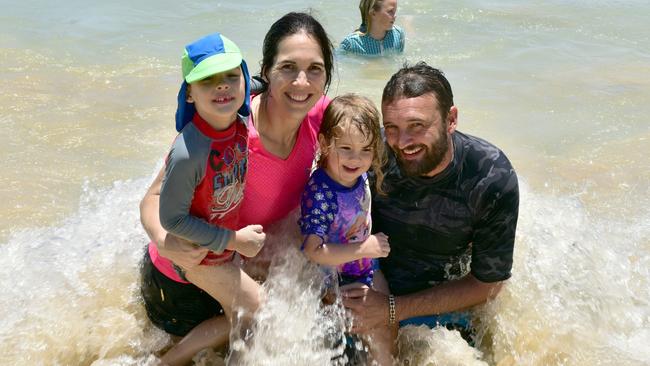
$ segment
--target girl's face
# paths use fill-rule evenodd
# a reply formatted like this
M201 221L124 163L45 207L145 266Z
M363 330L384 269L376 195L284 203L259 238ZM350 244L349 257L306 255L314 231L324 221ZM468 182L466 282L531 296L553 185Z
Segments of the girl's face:
M319 141L321 149L326 156L325 159L324 169L330 177L343 186L350 187L354 186L357 182L358 178L370 168L374 157L374 152L371 143L371 139L366 137L358 128L350 125L341 136L335 139L334 144L330 141L325 141L323 134L319 135Z
M371 25L374 29L386 31L390 30L393 26L396 18L397 8L397 0L385 0L378 11L370 10Z
M268 95L273 102L275 108L282 108L285 112L302 119L323 95L327 76L323 55L318 42L305 33L301 32L284 38L278 45L278 52L274 63L266 75L269 82Z

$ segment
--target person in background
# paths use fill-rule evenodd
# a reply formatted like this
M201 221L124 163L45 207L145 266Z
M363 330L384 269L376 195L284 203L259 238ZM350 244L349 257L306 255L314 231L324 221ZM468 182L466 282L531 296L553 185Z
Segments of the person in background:
M383 91L382 107L385 138L389 151L382 188L386 195L373 194L372 209L373 230L388 235L391 249L389 256L380 260L380 267L389 284L390 296L363 285L343 292L344 304L353 314L353 333L365 334L369 332L386 336L373 339L395 352L398 327L409 324L447 327L458 330L467 338L472 330L468 309L497 295L503 284L511 275L511 271L519 202L518 181L513 167L503 152L484 140L457 131L458 109L454 104L451 86L441 71L421 62L412 66L406 65L393 75ZM378 326L385 332L376 332Z
M387 53L403 53L405 45L405 34L402 28L394 24L395 22L397 10L397 0L360 0L359 8L361 15L361 24L357 30L345 37L340 46L340 50L348 53L360 55L371 56L381 55Z
M251 96L251 119L248 127L248 165L244 195L239 214L239 228L252 224L263 225L265 232L298 208L302 191L307 181L318 144L318 132L321 126L323 113L329 102L325 94L332 77L333 63L333 50L331 42L321 24L308 13L288 13L271 26L264 39L261 77L267 84L266 90L260 94ZM169 233L161 226L159 214L160 193L163 171L161 171L146 193L140 205L141 222L151 240L143 262L141 287L144 299L154 304L157 316L167 332L182 339L161 357L161 363L172 365L186 364L200 349L222 345L228 341L228 322L218 302L209 294L192 284L178 282L162 274L153 263L148 253L155 253L156 261L170 261L187 270L199 265L207 255L209 249L192 244ZM294 221L295 231L300 232ZM244 272L238 272L244 278Z
M373 259L387 256L390 250L386 235L379 233L371 236L370 191L366 172L372 166L377 177L376 184L379 188L382 183L381 167L385 159L380 127L379 112L372 102L366 98L352 94L346 94L333 99L326 110L319 135L320 155L318 166L307 183L302 198L299 225L304 236L303 249L307 257L314 262L326 266L336 266L341 288L353 283L361 283L388 294L388 287L380 271L374 270ZM374 347L374 343L366 337L365 343L373 360L379 365L392 365L391 349Z

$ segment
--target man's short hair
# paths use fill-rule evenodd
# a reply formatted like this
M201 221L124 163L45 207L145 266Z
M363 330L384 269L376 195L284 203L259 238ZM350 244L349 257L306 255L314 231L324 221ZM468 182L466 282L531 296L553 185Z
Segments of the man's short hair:
M430 66L425 61L421 61L412 66L407 63L397 72L391 78L385 86L382 97L382 105L386 105L391 103L397 99L406 98L415 98L429 93L433 93L437 100L441 114L444 119L452 106L454 105L452 89L443 72Z

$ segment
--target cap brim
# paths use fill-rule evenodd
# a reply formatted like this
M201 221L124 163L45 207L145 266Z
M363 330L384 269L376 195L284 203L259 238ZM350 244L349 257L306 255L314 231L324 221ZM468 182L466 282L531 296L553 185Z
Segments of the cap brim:
M206 78L215 74L227 71L239 67L243 61L240 53L236 53L223 53L214 55L203 60L184 78L187 83L192 83Z

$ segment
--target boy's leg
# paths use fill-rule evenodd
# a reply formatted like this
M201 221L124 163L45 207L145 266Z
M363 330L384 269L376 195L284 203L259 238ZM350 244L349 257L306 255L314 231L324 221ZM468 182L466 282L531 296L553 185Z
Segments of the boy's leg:
M174 343L181 341L166 351L160 359L161 363L167 365L183 365L188 363L196 353L205 348L223 345L228 339L230 328L229 323L219 303L203 290L192 284L180 283L170 279L156 269L151 261L149 254L145 251L141 269L141 292L145 305L147 315L153 324L169 333L174 339Z
M231 262L213 266L200 265L192 268L185 273L186 278L191 282L208 293L221 304L228 319L233 320L233 312L234 308L242 308L246 317L252 317L252 315L257 309L260 303L260 285L249 276L238 266Z
M230 324L226 316L222 315L206 320L194 328L184 337L163 355L160 359L162 365L170 366L183 365L188 364L197 353L203 349L210 347L219 347L225 345L229 338Z

